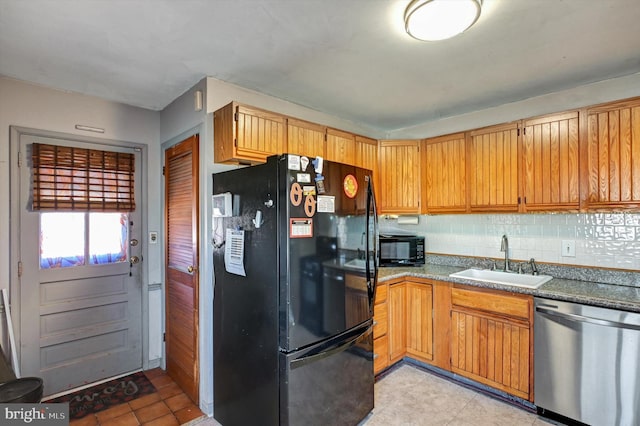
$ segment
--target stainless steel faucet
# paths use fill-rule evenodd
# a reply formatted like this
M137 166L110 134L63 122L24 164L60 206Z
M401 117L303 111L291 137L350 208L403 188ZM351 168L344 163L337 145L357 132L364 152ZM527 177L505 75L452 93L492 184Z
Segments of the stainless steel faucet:
M504 252L505 254L505 262L504 271L507 272L511 272L510 266L509 255L509 249L508 240L506 234L502 236L501 246L500 250Z
M534 258L531 258L529 262L532 268L532 275L538 275L538 271L536 263Z

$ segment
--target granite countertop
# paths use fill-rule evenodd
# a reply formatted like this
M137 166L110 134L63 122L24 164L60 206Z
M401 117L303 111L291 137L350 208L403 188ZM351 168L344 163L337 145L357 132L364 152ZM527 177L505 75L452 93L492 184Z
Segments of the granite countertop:
M439 264L426 264L421 267L388 267L379 268L378 281L382 283L396 278L409 277L423 278L498 290L509 291L514 293L529 294L533 296L623 310L640 313L640 287L571 279L555 278L542 285L538 289L534 289L449 277L449 274L468 269L467 267L445 265Z

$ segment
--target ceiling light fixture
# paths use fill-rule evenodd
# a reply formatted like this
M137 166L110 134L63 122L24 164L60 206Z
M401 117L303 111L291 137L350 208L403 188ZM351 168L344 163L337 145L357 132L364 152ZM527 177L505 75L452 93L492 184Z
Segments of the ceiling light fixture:
M447 39L463 32L473 25L480 16L482 0L414 0L407 6L404 17L406 30L409 35L419 40L428 41L434 41Z

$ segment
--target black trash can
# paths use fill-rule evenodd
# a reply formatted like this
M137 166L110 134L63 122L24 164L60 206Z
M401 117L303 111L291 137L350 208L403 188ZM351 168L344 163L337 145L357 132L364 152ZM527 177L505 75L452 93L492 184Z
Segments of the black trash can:
M0 384L0 403L40 403L43 393L43 382L41 378L33 377L25 377L8 381L4 383Z

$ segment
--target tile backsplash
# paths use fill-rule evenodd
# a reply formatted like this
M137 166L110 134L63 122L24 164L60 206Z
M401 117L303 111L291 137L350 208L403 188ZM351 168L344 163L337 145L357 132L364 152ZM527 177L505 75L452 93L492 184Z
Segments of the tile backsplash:
M414 233L426 237L426 251L431 253L498 258L504 258L504 253L500 249L502 235L506 234L509 241L510 259L524 261L534 258L540 262L624 269L640 270L640 213L595 213L559 214L484 214L462 215L420 215L418 225L398 225L395 219L380 217L380 228L382 233ZM575 241L575 256L562 256L562 241Z

